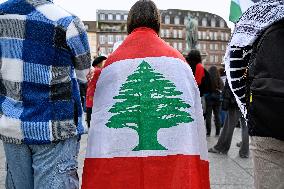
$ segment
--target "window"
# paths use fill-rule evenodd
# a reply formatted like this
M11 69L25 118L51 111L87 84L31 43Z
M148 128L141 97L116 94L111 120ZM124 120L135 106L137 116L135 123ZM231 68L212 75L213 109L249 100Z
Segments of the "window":
M213 18L211 20L211 27L216 27L216 20L217 19Z
M215 63L217 63L219 62L219 56L217 55L215 55L215 61L214 59Z
M176 38L177 38L177 30L173 30L173 37Z
M174 23L175 25L179 25L180 23L180 19L177 15L174 20Z
M117 42L121 41L121 35L116 35L116 42Z
M165 17L165 24L170 24L170 17L171 16L167 15Z
M104 35L100 35L99 40L100 44L105 44L106 40L105 42L105 36Z
M112 14L108 14L108 20L113 20L113 15Z
M166 29L166 37L169 38L170 36L170 30L168 29Z
M108 48L108 52L109 54L112 53L113 49L114 48Z
M119 14L116 15L116 20L121 20L121 15Z
M173 47L176 49L178 49L178 45L175 41L173 44Z
M108 44L113 44L114 40L113 39L113 35L108 35Z
M214 45L212 44L210 44L209 48L211 49L209 50L214 50Z
M181 52L183 50L183 46L182 42L179 42L178 47L178 48Z
M215 44L215 50L219 50L218 45L219 44Z
M220 20L220 27L223 28L225 27L225 23L224 20Z
M224 34L225 33L221 32L221 40L223 41L225 39Z
M229 39L229 34L227 33L225 33L225 40L228 41Z
M198 43L196 46L197 49L200 49L201 45Z
M202 39L202 32L200 31L198 31L198 39Z
M213 40L213 32L209 32L210 40Z
M218 32L214 32L214 40L218 40Z
M182 35L182 30L178 30L178 37L180 38L184 37Z
M188 16L184 17L184 25L187 25L188 21L188 17L186 17Z
M128 16L129 15L124 15L124 20L127 20Z
M206 33L204 30L202 33L202 38L205 39L206 39L207 34Z
M210 55L210 62L214 62L214 55Z
M105 47L102 47L100 48L101 54L106 54L106 50Z
M161 37L165 37L165 30L163 29L161 29L160 33Z
M100 14L100 20L105 20L105 14Z
M221 47L222 51L225 51L226 47L225 43L224 45L223 43Z
M204 17L202 20L202 25L203 27L207 27L207 18Z
M206 44L203 44L203 50L206 50L207 49Z

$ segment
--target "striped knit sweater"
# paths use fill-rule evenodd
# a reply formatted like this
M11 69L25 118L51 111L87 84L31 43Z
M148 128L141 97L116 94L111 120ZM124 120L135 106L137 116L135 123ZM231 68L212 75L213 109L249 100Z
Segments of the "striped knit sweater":
M79 19L61 8L55 5L49 0L10 0L0 5L0 137L4 142L20 144L45 144L61 140L80 135L86 132L86 128L83 124L82 111L79 92L78 80L85 82L85 77L89 69L91 61L87 36L84 26Z

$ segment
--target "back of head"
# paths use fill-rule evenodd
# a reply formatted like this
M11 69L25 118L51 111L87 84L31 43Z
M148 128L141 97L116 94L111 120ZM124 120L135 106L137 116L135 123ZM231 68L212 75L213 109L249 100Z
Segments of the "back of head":
M145 27L153 29L157 34L159 33L160 29L160 14L154 2L150 0L139 0L132 6L130 10L128 15L127 26L127 31L129 35L134 29L141 27Z
M220 89L221 85L220 87L220 75L218 70L216 66L211 66L208 71L210 75L212 87L212 91L216 91L216 90Z
M186 58L186 59L189 64L189 65L194 66L197 64L202 62L202 60L201 55L199 50L191 50L188 54Z
M107 57L103 55L100 56L95 58L92 64L93 68L94 67L101 63L105 60L107 59Z

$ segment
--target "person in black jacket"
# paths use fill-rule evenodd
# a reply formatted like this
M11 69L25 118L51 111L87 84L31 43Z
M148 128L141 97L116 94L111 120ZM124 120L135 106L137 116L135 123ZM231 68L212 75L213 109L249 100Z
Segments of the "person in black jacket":
M237 24L227 49L225 61L227 76L230 86L237 100L240 109L247 118L249 131L251 138L251 145L254 169L254 184L256 189L273 188L284 188L284 113L283 109L284 105L284 18L284 5L283 0L263 0L255 4L244 13Z
M248 158L249 154L249 141L248 128L247 128L245 119L242 115L236 102L233 93L232 93L227 81L226 82L226 83L222 93L223 99L222 105L222 109L228 112L227 116L226 116L221 134L216 145L208 150L209 152L214 153L225 154L229 151L234 131L235 128L238 123L239 119L242 127L242 141L240 144L239 156L242 158Z
M218 70L216 66L211 66L208 71L210 75L211 85L211 92L206 95L205 94L206 106L206 115L205 113L206 122L207 136L210 136L211 133L212 111L214 115L214 119L216 130L216 136L219 136L220 131L221 127L220 113L221 109L221 92L223 89L224 85L223 81L222 81Z

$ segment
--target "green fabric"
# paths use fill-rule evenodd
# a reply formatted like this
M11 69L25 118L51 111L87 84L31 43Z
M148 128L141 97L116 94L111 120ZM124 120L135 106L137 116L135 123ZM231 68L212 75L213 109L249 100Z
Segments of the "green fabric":
M231 2L230 13L229 20L233 22L234 23L236 23L239 19L241 17L242 13L240 5L236 3L236 2L232 0Z
M192 107L179 97L184 93L177 90L173 82L167 79L161 74L155 71L147 62L143 61L132 75L128 76L127 80L121 87L118 95L113 98L117 101L109 111L113 114L106 125L107 127L116 129L123 128L129 128L135 130L139 137L139 144L132 151L149 150L168 150L159 143L157 137L158 131L162 128L168 128L177 126L181 123L188 123L193 121L190 114L185 110Z

